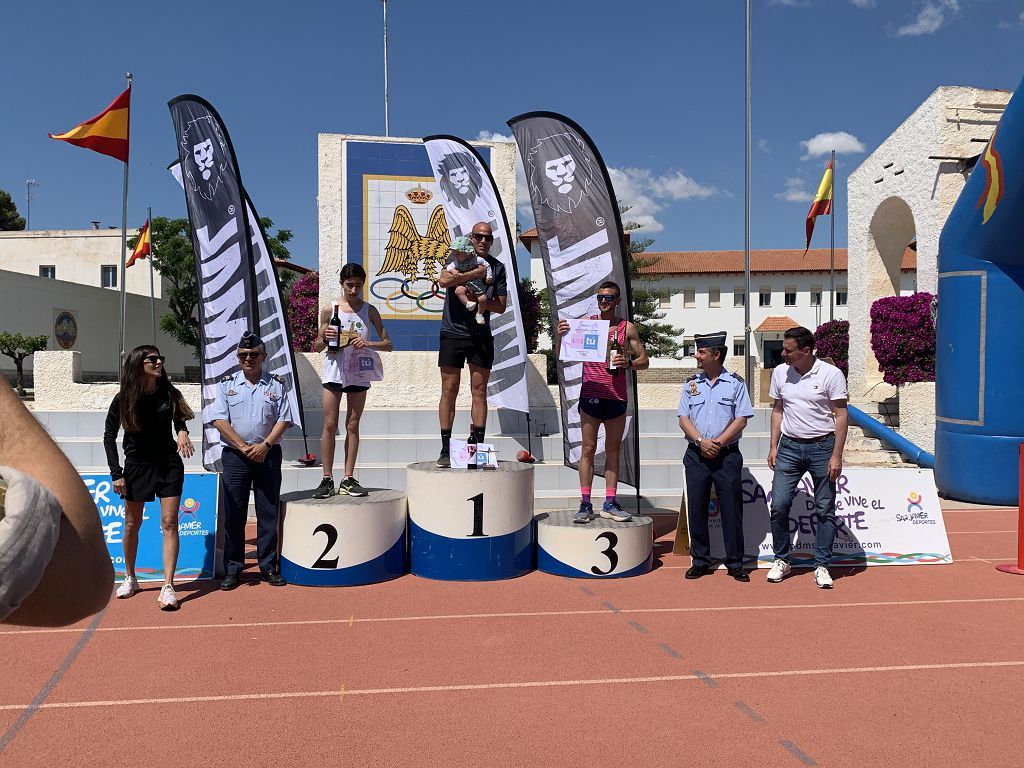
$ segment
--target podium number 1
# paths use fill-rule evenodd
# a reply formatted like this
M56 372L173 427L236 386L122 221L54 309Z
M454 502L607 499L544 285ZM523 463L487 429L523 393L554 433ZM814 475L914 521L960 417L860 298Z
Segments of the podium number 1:
M469 537L482 537L485 535L483 529L483 494L482 492L466 500L473 502L473 530Z
M601 554L606 555L609 561L609 568L606 570L602 570L596 566L592 566L591 571L596 575L606 575L612 572L616 567L618 563L618 556L614 549L618 540L616 534L610 531L606 531L599 534L594 540L606 539L608 545L606 549L602 550Z

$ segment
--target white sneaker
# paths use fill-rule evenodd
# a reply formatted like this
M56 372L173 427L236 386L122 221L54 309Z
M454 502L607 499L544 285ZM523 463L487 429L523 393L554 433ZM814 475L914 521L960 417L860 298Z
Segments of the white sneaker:
M116 598L123 599L130 597L140 590L137 580L133 577L126 577L123 582L118 587L115 593Z
M164 584L158 596L158 604L161 610L177 610L179 606L173 586L170 584Z
M480 325L486 325L486 320L483 314L475 314L476 323Z
M477 307L477 302L473 301L469 301L464 304L465 308L469 311L475 311Z
M828 568L823 566L815 568L815 582L818 587L824 589L833 589L833 581Z
M791 571L791 567L789 563L780 559L776 559L774 562L767 575L767 581L773 583L781 582L785 576L787 574Z

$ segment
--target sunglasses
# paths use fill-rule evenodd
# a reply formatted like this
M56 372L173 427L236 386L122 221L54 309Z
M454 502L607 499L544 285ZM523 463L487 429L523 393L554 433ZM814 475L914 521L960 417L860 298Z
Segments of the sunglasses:
M494 236L492 234L488 234L472 233L470 237L475 240L480 241L485 241L490 242L494 240Z
M618 295L608 294L597 294L596 298L598 302L613 302L619 299Z
M143 358L144 361L148 362L153 365L155 365L158 363L163 363L165 360L165 356L152 354Z
M257 359L261 356L262 352L240 352L236 355L240 359Z

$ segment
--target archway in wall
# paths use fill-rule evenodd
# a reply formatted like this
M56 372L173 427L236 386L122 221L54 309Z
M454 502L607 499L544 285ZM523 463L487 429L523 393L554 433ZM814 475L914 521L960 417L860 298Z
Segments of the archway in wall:
M867 304L869 308L878 298L899 295L901 283L901 267L906 249L916 238L916 229L912 210L902 198L892 197L883 201L875 211L870 222L867 248L866 275ZM871 350L869 329L864 367L866 382L869 387L882 381L882 375L878 368L878 364Z

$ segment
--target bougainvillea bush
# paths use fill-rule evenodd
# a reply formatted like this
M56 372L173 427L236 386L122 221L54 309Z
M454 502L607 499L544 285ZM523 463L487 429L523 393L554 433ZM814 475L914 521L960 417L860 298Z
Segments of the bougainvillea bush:
M933 294L923 292L907 296L886 297L875 301L871 308L871 348L877 360L885 382L894 385L935 380L936 335L931 310Z
M319 295L319 275L315 271L304 275L293 282L289 295L287 314L293 349L302 352L312 352L318 329Z
M814 333L816 356L831 358L833 362L842 372L844 376L848 376L849 322L845 320L836 320L823 323Z

